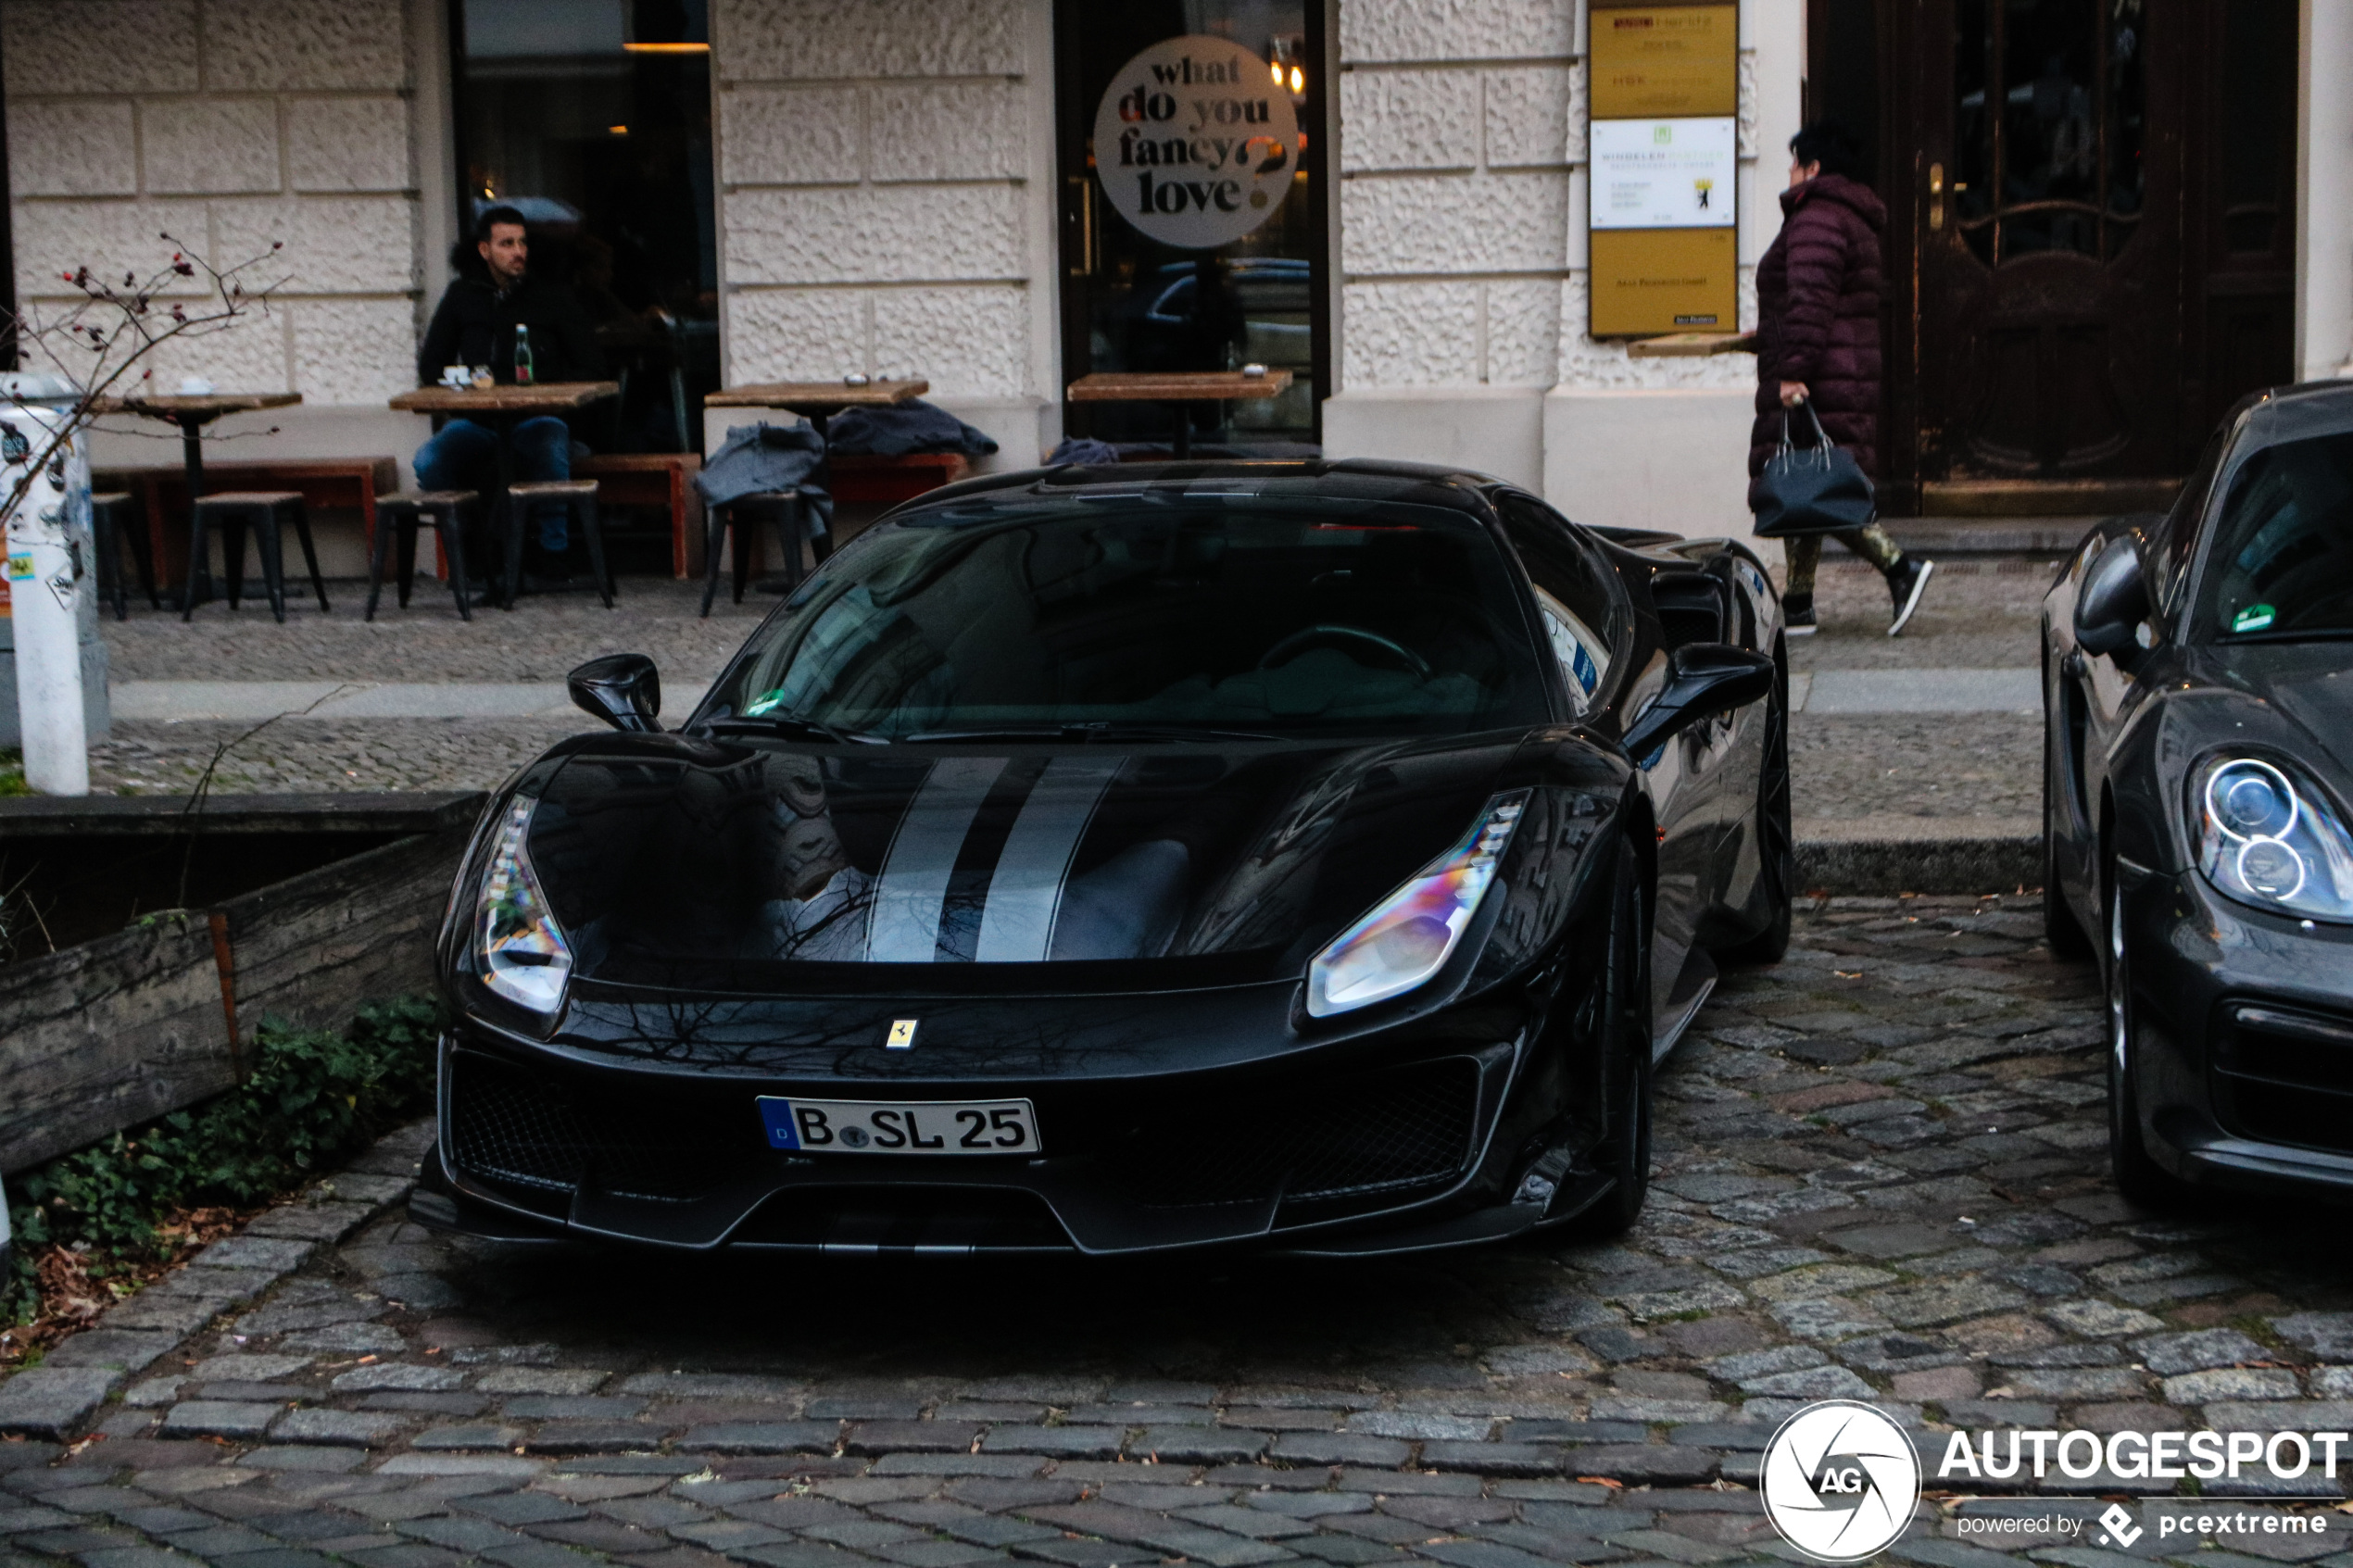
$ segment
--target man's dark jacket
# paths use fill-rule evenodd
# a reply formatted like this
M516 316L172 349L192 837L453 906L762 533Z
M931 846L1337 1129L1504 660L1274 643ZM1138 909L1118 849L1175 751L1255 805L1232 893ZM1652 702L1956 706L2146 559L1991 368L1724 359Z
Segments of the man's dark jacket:
M1882 283L1880 233L1888 220L1885 206L1868 186L1841 175L1823 174L1781 193L1784 225L1758 266L1758 379L1750 461L1751 478L1760 473L1780 435L1784 417L1778 395L1780 382L1804 383L1830 441L1850 451L1867 474L1879 472L1878 431L1882 376L1880 311Z
M433 318L418 355L420 384L437 383L447 365L489 366L498 383L512 383L514 329L519 323L529 327L535 383L598 381L605 378L605 362L591 324L574 295L565 285L527 273L522 282L502 295L493 285L479 257L450 284Z

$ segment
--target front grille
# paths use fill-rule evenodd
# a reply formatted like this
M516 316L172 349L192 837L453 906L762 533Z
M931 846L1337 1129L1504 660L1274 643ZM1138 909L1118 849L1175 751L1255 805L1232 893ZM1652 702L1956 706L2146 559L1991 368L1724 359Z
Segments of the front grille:
M1478 1092L1478 1067L1466 1059L1392 1071L1325 1088L1291 1090L1242 1106L1205 1105L1162 1117L1141 1130L1127 1148L1117 1154L1136 1198L1149 1206L1164 1208L1264 1202L1278 1195L1288 1202L1311 1203L1361 1198L1443 1185L1457 1176L1469 1155Z
M2353 1021L2250 1002L2226 1002L2217 1009L2213 1042L2216 1113L2233 1131L2252 1138L2339 1152L2353 1152Z
M857 1253L1059 1252L1072 1250L1068 1236L1041 1198L1031 1193L1007 1189L912 1185L865 1187L794 1186L771 1196L730 1237L736 1244Z
M699 1198L737 1173L755 1147L756 1128L742 1115L648 1094L616 1095L567 1083L554 1076L476 1053L461 1052L451 1058L448 1133L450 1157L462 1171L537 1191L568 1193L585 1180L617 1196L676 1201Z

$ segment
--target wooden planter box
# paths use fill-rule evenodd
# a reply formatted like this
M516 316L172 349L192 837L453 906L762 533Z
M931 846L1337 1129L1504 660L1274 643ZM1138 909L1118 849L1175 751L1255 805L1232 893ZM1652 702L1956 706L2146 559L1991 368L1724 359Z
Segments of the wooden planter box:
M479 794L221 797L191 814L184 800L167 798L0 799L0 888L44 875L58 915L89 926L124 921L118 928L0 968L0 1173L18 1172L233 1087L245 1073L255 1024L265 1016L300 1027L342 1026L361 1003L430 988L433 944L466 838L484 797ZM187 908L114 917L105 899L135 900L140 886L195 891Z

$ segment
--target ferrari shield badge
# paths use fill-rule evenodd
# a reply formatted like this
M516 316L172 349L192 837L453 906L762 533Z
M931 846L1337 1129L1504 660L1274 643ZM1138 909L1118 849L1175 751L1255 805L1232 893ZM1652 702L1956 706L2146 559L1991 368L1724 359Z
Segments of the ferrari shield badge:
M886 1041L887 1049L910 1049L913 1045L918 1020L901 1019L892 1021Z

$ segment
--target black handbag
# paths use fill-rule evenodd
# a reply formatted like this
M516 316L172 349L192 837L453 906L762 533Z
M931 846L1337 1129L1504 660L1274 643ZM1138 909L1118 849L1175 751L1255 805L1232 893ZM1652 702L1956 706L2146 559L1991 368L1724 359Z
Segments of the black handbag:
M1830 444L1809 401L1796 405L1813 428L1814 445L1801 448L1791 444L1790 413L1785 409L1780 444L1749 491L1749 506L1755 516L1754 534L1765 538L1845 532L1869 525L1876 517L1875 487L1851 454Z

